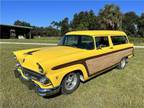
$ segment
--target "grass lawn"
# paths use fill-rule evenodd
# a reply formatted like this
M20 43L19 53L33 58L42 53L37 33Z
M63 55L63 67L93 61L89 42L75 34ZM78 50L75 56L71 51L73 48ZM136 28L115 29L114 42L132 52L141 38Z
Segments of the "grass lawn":
M129 37L129 41L133 43L135 44L133 45L139 45L144 46L144 38L140 37L139 38L137 37Z
M58 42L60 39L60 37L41 37L41 38L27 39L0 39L1 42L22 42L33 43L31 42L38 43L58 43ZM134 43L134 45L140 45L144 46L144 38L130 37L129 38L130 42Z
M25 49L26 48L38 47L40 46L24 45L1 45L0 48L0 100L1 108L9 108L7 107L16 108L144 108L144 49L135 49L135 57L131 58L127 67L123 70L114 69L107 73L93 79L85 83L81 83L80 87L73 93L69 95L62 95L58 96L48 99L43 98L39 96L32 90L30 90L17 79L14 76L13 70L15 65L15 59L14 61L12 52L15 50Z
M57 43L60 39L60 37L43 37L41 38L27 39L0 39L0 42L21 42L34 43Z

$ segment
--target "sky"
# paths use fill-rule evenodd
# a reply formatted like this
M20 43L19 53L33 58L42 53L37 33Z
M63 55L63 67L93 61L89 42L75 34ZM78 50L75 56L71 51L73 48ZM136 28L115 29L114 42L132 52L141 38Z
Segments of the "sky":
M132 11L136 12L137 15L141 15L142 12L144 12L144 0L0 0L0 24L13 24L15 20L20 20L28 22L32 25L39 26L47 26L53 21L59 21L65 17L67 17L71 20L72 19L74 14L79 12L82 11L86 11L93 10L97 16L99 10L103 8L105 4L114 4L119 6L121 10L122 13L126 13L127 12Z

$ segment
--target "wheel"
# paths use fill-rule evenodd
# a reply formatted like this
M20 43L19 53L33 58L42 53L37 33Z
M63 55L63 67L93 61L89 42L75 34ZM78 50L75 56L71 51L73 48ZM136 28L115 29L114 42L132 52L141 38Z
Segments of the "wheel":
M126 65L127 61L127 58L125 58L121 59L121 60L117 67L119 69L124 69Z
M69 73L69 74L65 76L62 82L61 89L62 94L69 94L76 90L78 87L80 83L80 77L79 73L76 73L72 72L74 73Z

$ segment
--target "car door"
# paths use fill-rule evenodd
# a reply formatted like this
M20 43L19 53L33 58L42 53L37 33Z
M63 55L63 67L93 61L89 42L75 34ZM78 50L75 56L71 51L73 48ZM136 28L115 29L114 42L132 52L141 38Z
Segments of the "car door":
M94 57L90 59L86 60L87 68L88 66L89 75L91 75L99 72L104 70L109 67L110 67L115 64L115 61L113 61L113 55L111 55L111 52L113 52L113 46L111 46L110 39L110 37L106 36L101 36L99 37L95 37L95 42L96 46L95 53L98 54Z
M133 49L133 47L129 47L128 38L127 40L126 36L111 36L111 38L113 46L113 58L112 59L113 61L118 63L118 61L119 63L121 59L130 56L128 55L132 55Z

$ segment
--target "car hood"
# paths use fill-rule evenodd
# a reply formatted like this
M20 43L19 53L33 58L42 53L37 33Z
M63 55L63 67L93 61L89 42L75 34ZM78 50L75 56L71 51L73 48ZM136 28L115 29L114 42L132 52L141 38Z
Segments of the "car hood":
M76 48L65 46L58 46L54 47L51 47L38 49L24 53L27 55L31 56L33 59L33 57L39 61L37 62L41 62L47 60L52 61L50 60L55 60L59 58L69 56L69 55L78 53L84 51L81 49Z
M86 50L82 49L76 48L65 46L57 46L53 47L39 48L28 50L24 50L16 52L13 53L17 56L17 59L22 58L20 57L18 56L24 55L21 60L17 60L22 62L21 63L22 66L31 70L37 71L38 73L38 65L36 64L39 64L46 70L48 66L49 68L55 64L56 65L61 64L61 62L69 62L71 59L72 61L71 56L79 54L84 51ZM21 55L20 53L21 51Z

